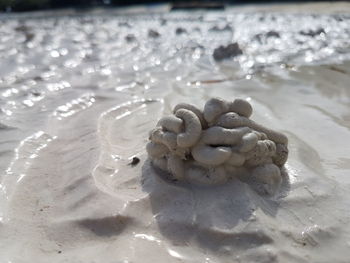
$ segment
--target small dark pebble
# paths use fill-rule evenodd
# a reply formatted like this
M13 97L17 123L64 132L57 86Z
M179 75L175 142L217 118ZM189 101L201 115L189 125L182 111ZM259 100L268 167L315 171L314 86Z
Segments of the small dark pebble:
M220 25L216 25L210 28L209 31L219 32L228 31L232 31L232 27L230 25L226 24L225 26Z
M151 29L148 31L148 36L152 38L157 38L161 35L156 31Z
M237 43L233 43L226 46L221 46L215 49L213 55L214 59L217 61L221 61L228 58L231 58L244 54Z
M44 79L40 76L36 76L32 79L34 80L37 81L41 81Z
M26 37L25 42L26 43L27 43L33 40L35 36L33 33L26 32L25 35L25 39Z
M32 91L31 94L36 97L40 96L42 94L38 91Z
M326 33L324 29L322 28L320 28L316 30L301 31L299 32L301 35L314 37L321 34L325 34Z
M270 31L266 33L266 37L274 37L279 38L280 36L280 34L278 32L274 31Z
M260 42L261 43L263 43L268 38L280 38L280 34L278 32L274 31L269 31L266 33L262 33L256 34L253 38L253 40L256 40Z
M128 42L132 42L136 40L136 37L132 34L127 34L129 35L125 36L125 40Z
M58 251L58 254L61 254L62 252L63 251Z
M128 165L135 166L140 162L140 159L137 157L133 157L132 160Z
M180 27L176 29L176 34L179 35L185 33L187 33L186 29L185 29L181 27Z

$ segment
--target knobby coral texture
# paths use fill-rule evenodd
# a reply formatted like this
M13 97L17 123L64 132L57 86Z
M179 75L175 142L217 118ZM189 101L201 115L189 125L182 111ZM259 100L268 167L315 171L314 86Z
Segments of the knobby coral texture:
M238 179L247 183L260 194L274 194L278 189L282 181L281 170L288 157L288 139L284 134L270 129L259 124L250 119L253 111L252 107L248 101L241 99L236 99L230 102L219 98L212 98L206 102L202 111L192 104L181 103L175 106L172 115L161 118L154 129L150 132L149 141L146 148L150 159L154 167L172 181L184 181L190 183L211 185L222 184L231 179Z

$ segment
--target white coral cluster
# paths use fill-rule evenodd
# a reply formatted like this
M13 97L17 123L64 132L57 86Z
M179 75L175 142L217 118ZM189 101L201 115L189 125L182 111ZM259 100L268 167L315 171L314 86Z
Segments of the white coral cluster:
M252 107L247 101L240 99L232 101L227 101L217 98L213 98L206 102L203 111L192 105L183 103L177 105L173 111L174 115L164 117L158 122L157 127L150 132L149 142L146 148L153 165L169 174L175 180L181 180L194 183L209 184L217 184L226 182L229 178L236 177L247 182L253 182L257 191L271 193L278 187L281 181L281 174L280 169L287 160L288 152L287 145L288 141L286 136L256 123L248 118L252 115Z

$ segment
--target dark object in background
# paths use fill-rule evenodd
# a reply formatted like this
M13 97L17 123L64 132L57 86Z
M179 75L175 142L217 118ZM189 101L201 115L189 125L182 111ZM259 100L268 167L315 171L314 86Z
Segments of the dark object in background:
M224 9L226 5L256 4L279 3L284 3L288 2L292 3L303 2L311 2L313 1L297 0L288 0L284 1L270 0L261 1L255 0L201 0L194 1L176 0L169 1L155 0L83 0L0 0L0 11L13 11L17 12L60 8L70 8L74 7L79 9L92 8L99 6L109 6L114 7L136 5L150 5L162 3L170 3L172 6L172 10L183 9ZM317 0L321 2L335 2L335 0Z
M176 32L176 35L180 35L188 32L187 31L187 30L181 27L178 27L175 32Z
M132 160L128 165L131 165L132 167L137 165L140 161L141 160L137 157L133 157Z
M172 5L172 10L183 9L224 9L225 7L225 5L223 1L180 1L181 2L174 1Z
M152 38L156 38L160 37L160 35L156 30L150 29L148 32L148 37Z
M313 37L323 34L326 34L325 30L322 28L320 28L316 30L300 31L300 33L301 35Z
M102 0L0 0L0 11L14 11L18 12L25 11L29 11L45 9L57 8L76 7L80 8L89 7L93 7L98 5L102 5L106 2Z
M213 55L214 59L217 61L221 61L228 58L232 58L239 55L242 55L243 53L238 44L237 43L233 43L226 46L220 46L214 50Z
M26 11L40 9L48 9L51 1L49 0L0 0L0 11Z
M172 3L172 9L180 9L207 8L224 9L224 1L189 1L185 2L184 0L177 1L177 0L170 1L152 0L154 1L140 0L0 0L0 11L16 11L14 12L28 11L44 9L67 8L75 7L76 8L92 8L98 6L116 6L139 5L150 5L160 3Z

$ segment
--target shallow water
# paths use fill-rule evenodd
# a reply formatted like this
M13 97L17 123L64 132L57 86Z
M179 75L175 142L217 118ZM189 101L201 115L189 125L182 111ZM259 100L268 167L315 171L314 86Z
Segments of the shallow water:
M177 262L337 262L347 262L350 247L349 208L350 198L349 187L350 109L349 16L265 13L234 14L220 13L179 13L128 17L103 14L31 18L17 17L2 19L0 29L0 182L0 257L2 262ZM289 138L290 156L286 166L285 182L279 194L272 198L261 197L237 179L222 187L202 188L168 183L159 178L149 164L144 148L150 131L160 117L169 113L178 102L189 102L202 107L205 101L212 96L248 99L254 108L253 120L284 132ZM237 41L244 55L216 63L212 56L214 49ZM129 165L133 156L138 156L142 161L136 166Z

